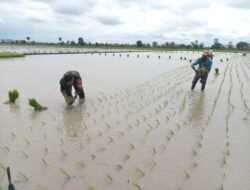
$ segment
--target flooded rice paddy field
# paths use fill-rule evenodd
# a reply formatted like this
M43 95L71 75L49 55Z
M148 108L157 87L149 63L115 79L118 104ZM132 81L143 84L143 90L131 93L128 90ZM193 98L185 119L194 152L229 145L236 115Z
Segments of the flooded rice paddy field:
M243 57L237 54L227 54L217 53L214 59L214 67L219 68L221 74L215 77L213 69L209 76L205 93L200 92L200 84L197 84L195 91L190 90L192 78L194 74L190 67L189 59L196 59L201 53L184 52L166 53L145 53L104 54L28 56L24 58L0 60L0 103L8 100L7 93L9 89L17 88L20 93L20 98L15 105L0 104L0 185L3 190L7 189L7 178L4 170L7 165L11 167L13 181L17 190L50 190L54 189L71 190L75 189L92 190L160 190L164 189L175 190L248 190L250 186L250 88L249 84L250 74L250 56ZM59 81L65 71L74 69L81 73L87 98L83 105L77 103L73 106L66 106L60 92ZM50 108L46 111L34 112L28 105L28 100L31 96ZM187 61L179 58L186 57Z
M79 47L81 48L73 47L58 47L46 45L40 45L42 46L34 45L24 45L26 46L20 45L0 45L0 52L11 52L29 54L40 54L59 53L57 54L64 53L78 53L97 52L119 52L128 51L124 49L103 49L97 48L99 49L93 48L85 48Z

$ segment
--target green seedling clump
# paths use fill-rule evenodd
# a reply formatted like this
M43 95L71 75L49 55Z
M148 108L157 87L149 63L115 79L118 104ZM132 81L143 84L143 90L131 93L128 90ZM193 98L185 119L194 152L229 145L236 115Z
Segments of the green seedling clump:
M207 70L204 68L199 68L197 71L200 76L205 76L203 75L207 74Z
M29 105L34 108L35 111L38 111L47 110L47 107L45 107L38 103L37 100L32 98L33 99L29 99Z
M219 73L219 69L217 68L215 68L215 75L218 75Z
M72 96L70 96L66 98L66 102L68 105L72 105L74 102L74 100Z
M7 102L4 103L15 103L15 102L19 96L19 92L15 89L14 89L12 91L11 89L8 93L9 99Z

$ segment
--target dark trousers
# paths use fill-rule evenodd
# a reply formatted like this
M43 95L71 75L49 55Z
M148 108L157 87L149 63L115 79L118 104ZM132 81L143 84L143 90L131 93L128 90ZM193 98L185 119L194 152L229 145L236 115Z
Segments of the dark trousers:
M74 88L76 92L77 96L78 94L80 98L85 98L85 94L83 89L81 89L76 86L74 86ZM72 87L68 87L64 90L66 90L67 97L68 96L74 97L72 95Z
M203 91L205 88L206 83L208 75L209 74L206 74L202 76L200 76L196 71L196 73L194 77L192 82L192 86L191 88L192 90L195 88L197 81L198 83L199 79L202 85L201 90Z

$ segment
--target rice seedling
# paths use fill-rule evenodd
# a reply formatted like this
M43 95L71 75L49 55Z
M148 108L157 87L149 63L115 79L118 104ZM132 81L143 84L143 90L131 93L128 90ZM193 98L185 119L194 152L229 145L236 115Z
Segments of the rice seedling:
M202 147L201 141L197 142L197 147L200 148Z
M107 130L111 129L112 127L110 124L106 123L105 125Z
M0 169L5 170L7 169L7 167L0 163Z
M63 149L61 149L61 150L62 157L67 157L68 156L67 152Z
M186 180L190 178L190 174L186 171L185 172L185 178Z
M110 136L108 138L108 142L111 143L115 140Z
M103 135L102 131L99 130L97 134L98 137L101 137Z
M159 126L160 126L160 123L159 119L156 119L156 125Z
M138 167L135 168L135 172L139 177L143 177L145 174L143 170L142 170Z
M115 168L119 173L123 168L124 167L120 164L117 164L116 166L115 164Z
M197 156L197 151L195 150L193 150L192 154L193 156Z
M60 139L61 144L65 143L64 142L63 138L60 138Z
M228 156L230 155L230 152L227 148L224 152L225 155Z
M198 165L198 163L194 161L191 166L194 168L196 168Z
M138 190L142 190L142 189L138 182L133 182L133 186Z
M46 187L41 185L37 185L37 188L40 190L47 190L47 188Z
M20 171L18 173L21 178L22 181L27 182L29 178L28 177L26 174Z
M127 153L125 153L124 156L123 160L126 161L130 159L130 155Z
M154 160L150 160L147 164L147 165L150 169L151 170L156 166L156 162Z
M134 146L133 144L129 143L129 151L133 151L135 147Z
M72 178L71 177L71 176L65 169L61 168L58 169L60 170L58 170L60 174L61 174L68 179Z
M48 166L48 164L44 158L41 159L44 165L44 166Z
M153 147L152 150L151 150L153 155L156 155L157 153L156 149Z
M16 137L16 135L12 132L11 131L11 135L14 140Z
M119 137L123 137L125 134L123 131L118 131Z
M97 155L91 154L91 159L94 160L95 160L96 156Z
M140 123L139 119L136 119L136 124L138 127Z
M26 144L26 146L29 146L30 145L30 141L26 138L24 136L24 140Z
M10 148L9 147L5 145L3 148L8 152L10 152Z
M76 162L77 167L80 169L84 169L86 166L86 164L81 160L80 160Z
M109 174L106 175L106 179L109 185L110 184L111 184L113 180L112 176Z
M24 150L21 151L23 155L27 160L29 157L29 156Z
M45 107L38 103L37 100L32 98L33 99L29 99L29 105L34 108L35 111L38 111L47 110L47 107Z
M15 103L15 102L19 96L19 92L15 89L12 89L14 90L10 90L8 93L9 99L6 103L5 101L6 104L11 103Z
M223 166L225 166L227 162L226 156L223 156L222 162Z
M48 154L48 150L47 145L44 149L45 156L46 155Z
M87 188L86 186L86 190L94 190L96 189L92 186L88 186Z
M174 134L173 130L169 129L171 130L168 130L168 134L169 136L173 136Z
M91 142L92 139L91 138L89 135L86 135L86 141L87 143Z
M222 184L220 187L220 190L224 190L224 188Z

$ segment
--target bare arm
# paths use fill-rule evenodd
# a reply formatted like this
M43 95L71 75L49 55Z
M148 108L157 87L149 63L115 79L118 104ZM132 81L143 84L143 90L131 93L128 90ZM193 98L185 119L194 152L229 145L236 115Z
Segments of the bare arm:
M196 73L197 71L197 69L196 69L194 64L192 64L191 67Z
M63 96L65 99L66 100L67 100L67 96L68 98L66 91L64 90L62 91L61 91Z

